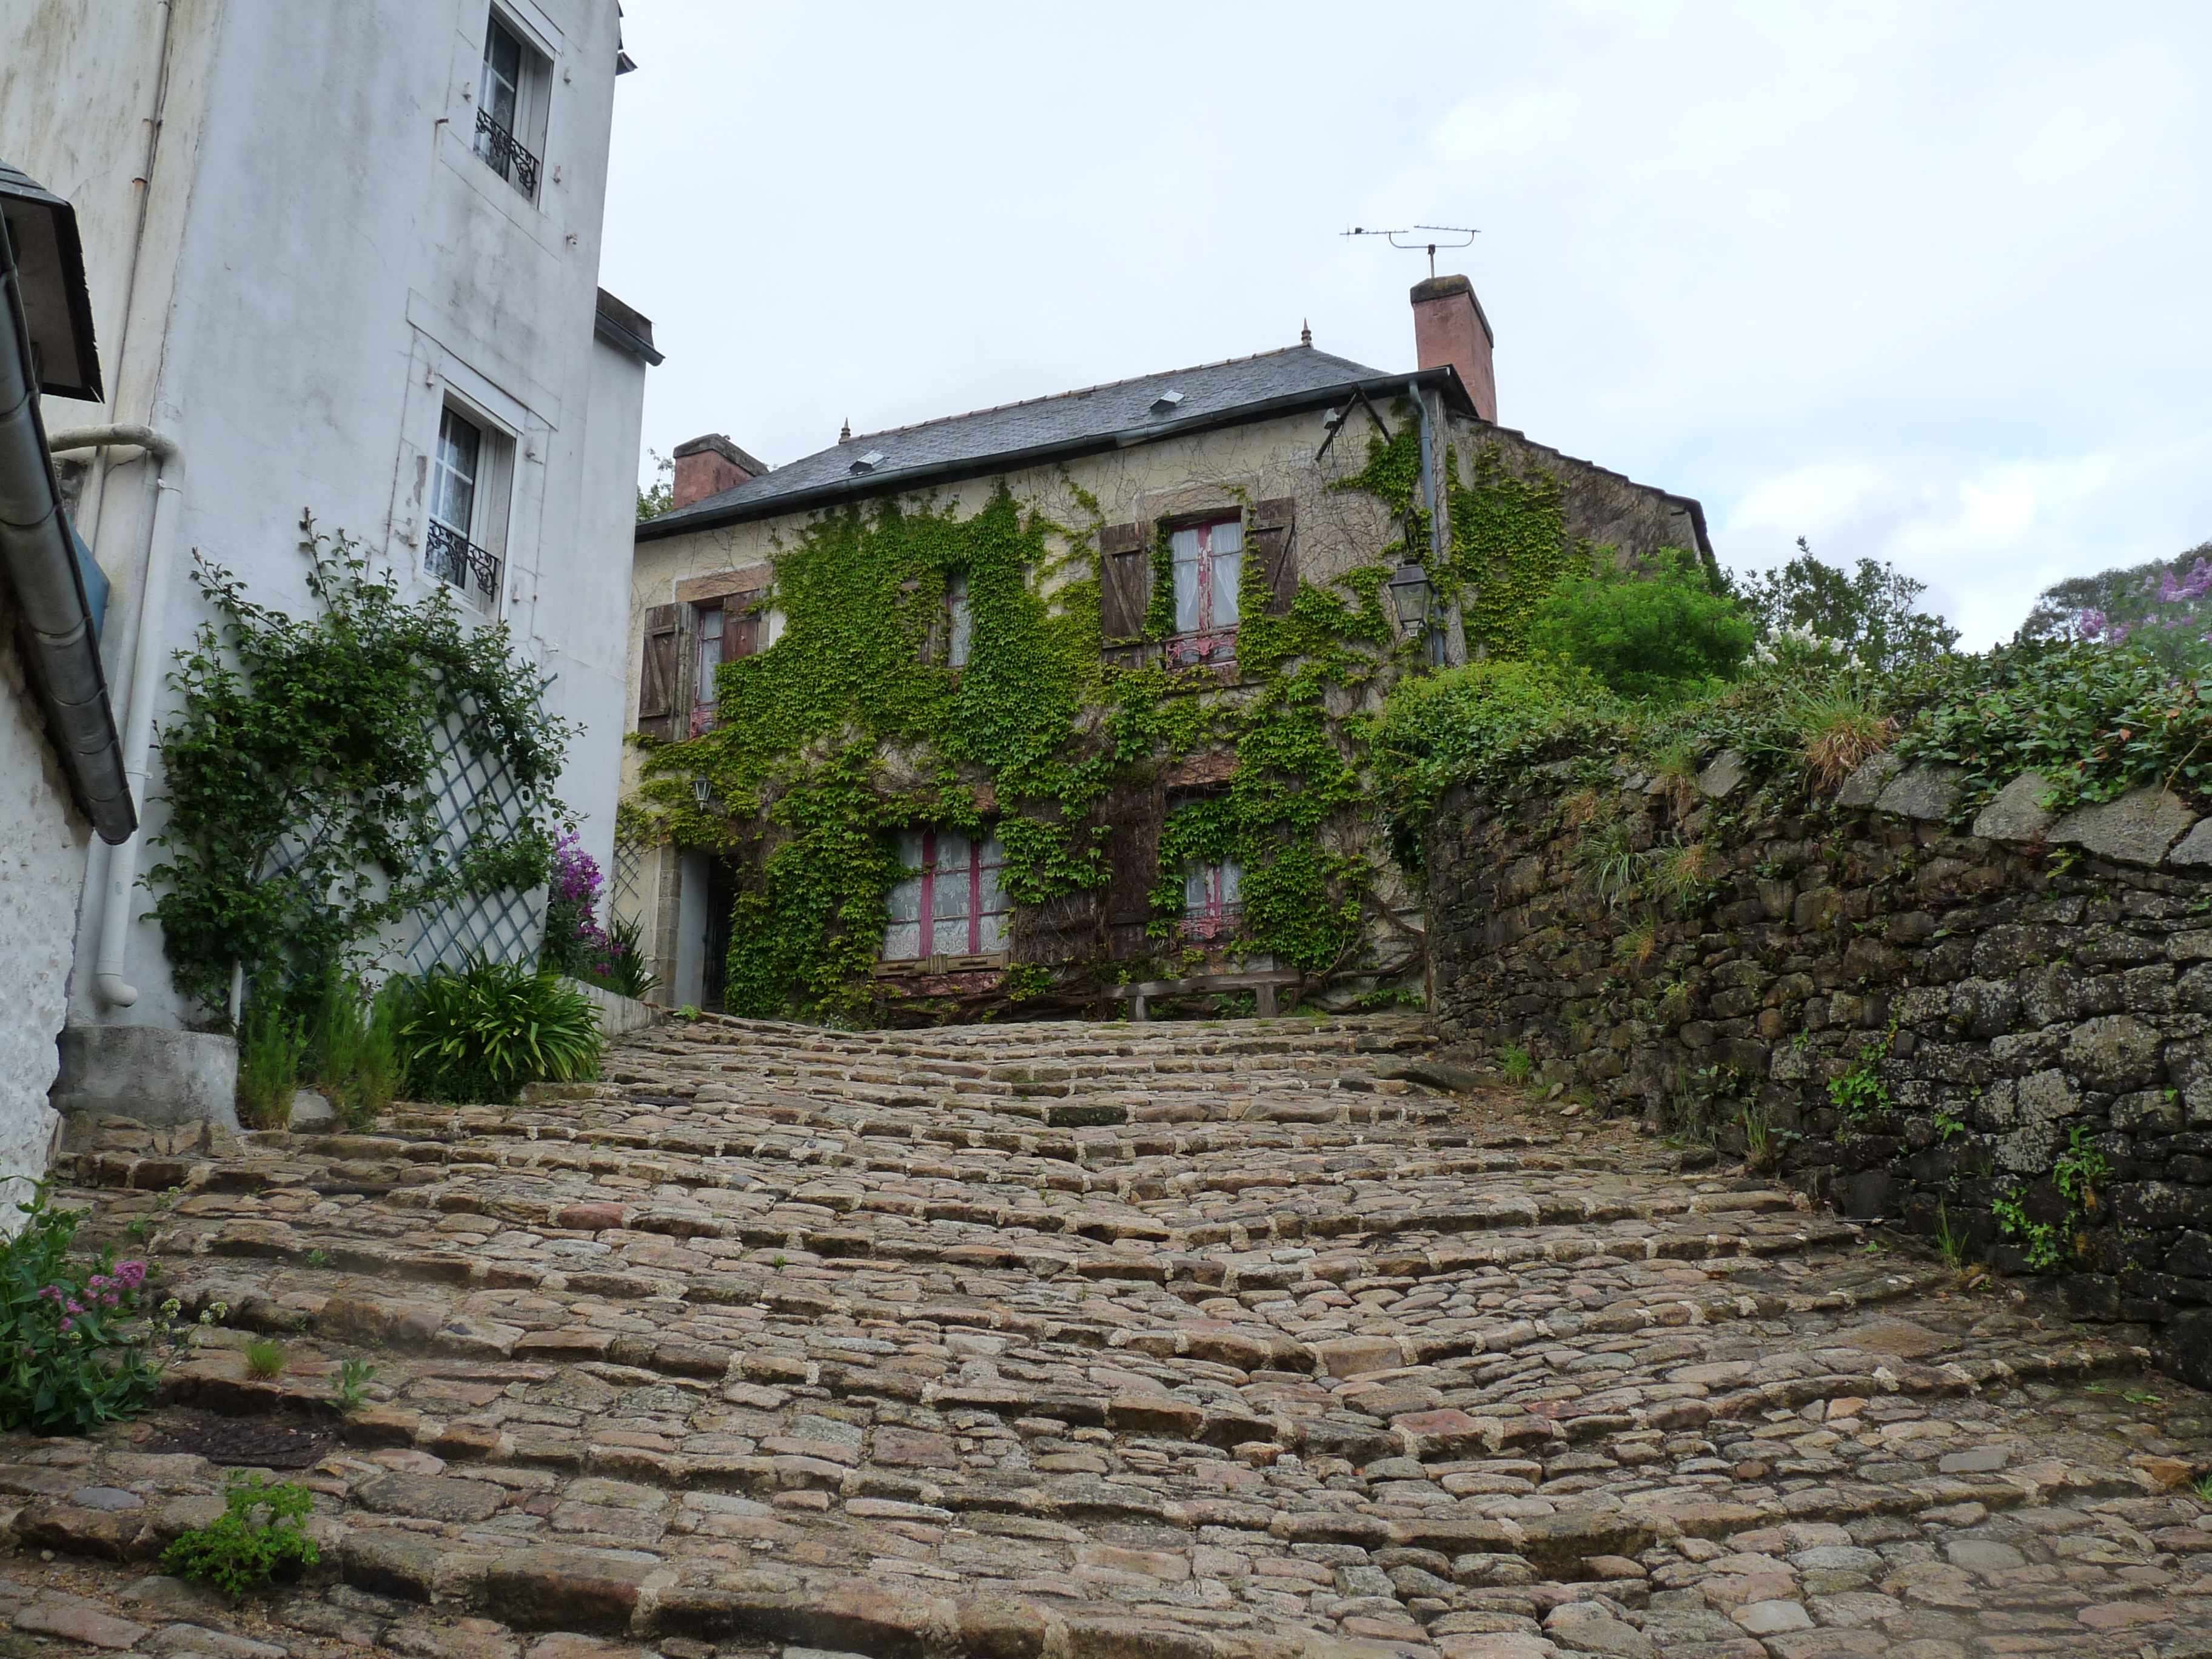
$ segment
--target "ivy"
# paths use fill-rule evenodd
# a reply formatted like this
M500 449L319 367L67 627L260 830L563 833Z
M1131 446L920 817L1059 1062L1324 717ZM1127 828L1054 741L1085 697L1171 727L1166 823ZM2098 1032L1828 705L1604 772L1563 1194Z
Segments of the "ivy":
M441 586L419 602L403 602L394 575L370 576L366 557L346 535L322 536L304 519L301 547L318 613L301 619L252 601L232 572L199 559L192 577L220 620L202 626L171 676L182 706L161 732L170 818L155 843L167 856L146 873L178 988L212 1010L223 1005L234 963L256 981L319 981L360 957L370 938L411 913L469 896L538 884L547 878L553 834L567 813L552 790L573 726L546 712L539 674L515 653L506 626L469 626ZM477 807L459 860L444 855L437 795L442 732L456 728L476 755L503 763L523 803L519 823Z

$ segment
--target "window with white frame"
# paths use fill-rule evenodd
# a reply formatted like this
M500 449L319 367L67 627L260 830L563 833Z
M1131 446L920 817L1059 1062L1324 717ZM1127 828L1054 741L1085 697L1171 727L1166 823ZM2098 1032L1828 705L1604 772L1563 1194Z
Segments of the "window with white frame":
M429 468L424 563L428 573L460 590L473 603L485 609L496 609L502 562L499 550L503 545L506 438L449 404L443 407Z
M1231 518L1175 530L1171 534L1176 633L1167 645L1170 660L1181 664L1234 661L1243 548L1242 519Z
M899 834L896 851L906 874L892 889L882 956L885 961L913 960L935 956L974 956L1005 950L1012 907L1001 884L1005 854L996 836L980 837L958 830L910 830Z
M1241 864L1232 858L1224 857L1215 860L1189 860L1184 866L1184 910L1182 928L1186 936L1211 941L1235 931L1243 915Z
M538 193L550 65L523 37L521 32L495 9L489 12L475 140L476 153L526 197L534 199Z

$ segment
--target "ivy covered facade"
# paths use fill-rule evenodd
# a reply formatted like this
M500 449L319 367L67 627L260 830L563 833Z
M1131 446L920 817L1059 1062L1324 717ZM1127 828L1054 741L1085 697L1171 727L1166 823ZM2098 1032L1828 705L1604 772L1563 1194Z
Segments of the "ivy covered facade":
M1501 643L1565 560L1589 548L1706 547L1698 505L1555 453L1481 418L1453 366L1393 376L1304 346L861 437L760 476L715 463L742 480L638 526L629 675L633 726L621 829L633 877L617 902L640 923L668 1000L756 1017L899 1023L1098 1007L1116 987L1237 975L1196 1006L1237 1006L1255 972L1290 981L1308 1001L1419 997L1425 972L1420 896L1390 858L1367 775L1365 728L1394 681Z

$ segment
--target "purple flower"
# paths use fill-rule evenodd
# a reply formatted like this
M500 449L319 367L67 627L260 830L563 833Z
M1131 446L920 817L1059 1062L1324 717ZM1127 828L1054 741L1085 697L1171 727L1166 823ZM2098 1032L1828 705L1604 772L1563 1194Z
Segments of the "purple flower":
M118 1265L116 1276L117 1280L125 1290L135 1291L142 1285L147 1274L147 1264L142 1261L127 1261Z
M71 1319L65 1317L60 1322L59 1329L64 1333L70 1333L74 1328L74 1322Z

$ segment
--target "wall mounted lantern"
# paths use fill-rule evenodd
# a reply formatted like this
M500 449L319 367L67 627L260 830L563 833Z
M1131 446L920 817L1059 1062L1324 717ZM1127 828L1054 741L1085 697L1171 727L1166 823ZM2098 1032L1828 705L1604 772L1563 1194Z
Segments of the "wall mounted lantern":
M41 393L92 403L104 400L81 242L73 207L17 170L0 161L0 216L15 254L18 281Z

